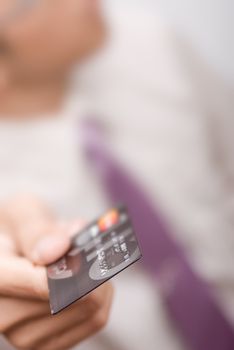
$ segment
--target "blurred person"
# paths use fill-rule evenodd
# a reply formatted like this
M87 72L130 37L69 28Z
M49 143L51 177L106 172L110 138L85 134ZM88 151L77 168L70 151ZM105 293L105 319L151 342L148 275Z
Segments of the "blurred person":
M9 123L9 115L18 113L7 113L5 105L2 115L8 115L8 120L1 123L1 158L4 165L1 175L1 187L2 199L19 192L32 193L39 196L56 210L59 218L86 217L91 217L105 204L100 188L83 162L81 151L74 146L74 119L82 115L81 106L84 99L89 101L88 111L95 114L109 132L112 150L150 193L153 199L160 203L162 210L173 228L173 232L177 240L184 245L198 273L215 288L225 316L232 322L233 289L232 284L232 226L225 222L226 208L220 200L223 194L222 169L213 163L210 131L206 123L210 120L205 101L200 100L195 78L186 71L184 62L178 54L178 43L173 34L161 19L154 14L146 16L142 13L135 17L132 12L122 12L110 18L114 37L112 43L105 52L78 75L78 95L74 94L62 112L52 114L58 118L49 118L52 113L48 113L60 100L61 92L50 95L50 89L46 92L47 82L43 89L50 98L46 99L46 103L35 103L34 97L40 96L39 91L31 98L31 89L13 102L27 100L26 109L17 107L24 120L22 124L14 120ZM80 345L80 349L141 349L145 347L152 349L185 349L189 348L171 320L160 292L145 273L134 269L118 277L118 286L111 319L104 333ZM1 79L4 87L10 84L5 69ZM35 118L26 120L28 114ZM219 235L225 231L225 239ZM71 229L65 228L66 234ZM44 49L41 53L44 60ZM207 74L199 72L199 76Z
M59 172L69 187L69 179L65 180L67 174L73 182L75 163L71 169L70 159L66 159L66 151L70 151L70 142L71 120L67 124L58 112L63 101L69 74L73 64L82 60L96 50L101 44L105 36L105 29L98 2L85 0L71 1L68 6L67 2L0 0L0 90L1 182L0 235L1 242L0 255L0 302L2 313L0 321L0 332L18 349L66 349L80 342L104 327L108 318L112 297L112 287L108 283L85 298L73 308L52 318L49 311L45 265L55 260L67 251L69 244L69 236L77 230L69 220L62 222L62 217L52 213L45 201L49 198L65 206L63 195L69 196L75 187L60 189ZM47 167L54 162L59 146L65 158L61 166L52 168L59 173L52 174ZM46 132L51 135L56 134L57 146L46 142ZM46 178L54 175L52 190L48 190L50 186ZM64 151L60 141L67 137L68 142ZM45 152L39 147L45 144ZM55 193L62 197L59 201ZM1 344L1 349L9 346ZM20 160L17 167L17 158ZM42 197L46 193L47 198Z

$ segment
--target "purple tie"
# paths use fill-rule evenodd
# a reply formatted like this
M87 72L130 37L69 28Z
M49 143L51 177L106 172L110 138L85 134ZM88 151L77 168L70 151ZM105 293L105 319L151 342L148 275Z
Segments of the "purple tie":
M152 275L156 283L161 287L162 295L168 311L185 338L189 347L194 350L234 350L234 331L222 313L210 287L194 272L184 251L173 239L169 228L150 199L132 177L110 153L105 142L105 135L99 124L92 120L86 120L83 125L84 149L87 157L99 178L112 203L120 202L127 205L135 227L143 255L143 263L145 267Z

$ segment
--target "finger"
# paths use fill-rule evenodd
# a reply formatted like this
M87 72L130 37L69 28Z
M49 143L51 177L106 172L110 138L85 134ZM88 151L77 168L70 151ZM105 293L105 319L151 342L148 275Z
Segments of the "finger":
M76 326L77 327L81 325L88 320L92 319L103 307L106 303L109 298L110 288L106 288L103 298L102 302L100 306L96 305L87 298L80 301L72 307L66 310L60 314L56 316L45 317L26 323L19 327L13 329L8 332L8 336L14 344L18 344L20 347L29 349L34 348L49 341L53 337L57 338L60 334L68 331ZM94 299L93 295L91 299Z
M84 221L79 220L75 220L70 223L62 223L51 225L51 227L44 229L43 234L39 235L40 239L34 247L32 253L28 254L29 258L31 255L31 260L35 263L39 265L47 265L54 262L66 253L69 249L71 242L71 237L78 233L84 226ZM25 251L27 255L28 246ZM46 235L46 231L48 231L48 235Z
M76 325L77 326L86 321L91 319L102 309L109 297L111 289L108 285L106 288L102 288L99 292L97 289L96 293L91 293L90 296L82 299L75 304L58 315L54 316L48 316L41 318L37 318L32 322L28 322L21 325L16 325L9 329L7 334L15 343L20 341L20 340L24 343L22 347L26 348L30 348L34 347L44 341L63 332L72 328Z
M19 228L17 241L22 254L34 263L40 265L47 265L55 261L65 254L69 248L70 244L70 239L65 229L61 228L58 224L52 223L32 223L32 222Z
M14 345L21 348L30 349L41 346L54 337L55 338L75 327L79 326L88 320L92 320L104 307L112 291L111 287L108 286L97 293L92 293L89 298L84 298L82 299L71 307L60 314L56 316L50 316L36 319L30 322L26 322L22 325L18 325L9 329L6 335ZM99 299L102 291L102 301Z
M31 262L24 258L15 256L0 256L0 295L21 297L34 298L42 300L48 300L48 287L46 274L46 270L44 267L34 266Z
M5 205L6 214L10 218L12 234L16 243L19 252L26 257L35 263L45 265L55 261L60 257L68 250L70 243L70 239L64 230L57 224L55 219L46 206L38 199L30 196L19 196Z
M48 265L54 262L64 255L69 249L70 245L70 238L65 230L58 229L54 228L49 232L44 231L36 234L36 240L34 236L32 245L34 245L32 249L25 240L23 252L26 256L33 262L38 265Z
M79 325L76 325L69 329L65 331L60 335L55 337L49 338L47 342L34 349L37 350L64 350L69 349L75 345L77 345L87 338L93 335L99 331L104 328L107 323L109 316L112 300L113 294L113 290L114 289L110 288L106 297L105 303L98 313L94 314L92 318L90 318L86 321Z
M78 308L73 306L71 310L66 314L62 313L61 315L57 316L51 316L49 313L47 316L36 318L38 319L32 319L28 322L20 323L15 327L9 328L6 334L13 344L20 346L20 348L30 349L34 348L42 343L44 343L52 337L58 337L61 333L81 324L90 318L90 317L86 310L87 306L84 302ZM91 315L94 313L92 311Z
M66 225L68 230L68 235L69 233L70 237L72 237L79 233L80 231L84 229L87 224L88 223L84 220L80 219L76 219L72 221Z
M0 307L1 311L0 324L0 333L4 333L14 328L12 327L17 327L29 319L31 321L36 318L40 318L47 315L50 315L50 311L49 306L47 302L20 299L18 298L0 297Z
M17 255L17 251L14 242L12 238L9 234L5 233L1 233L1 230L0 233L0 252L1 256Z

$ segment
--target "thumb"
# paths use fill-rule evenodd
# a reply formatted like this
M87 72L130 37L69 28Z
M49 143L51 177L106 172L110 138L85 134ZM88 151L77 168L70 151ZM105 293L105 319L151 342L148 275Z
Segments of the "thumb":
M25 247L25 255L34 263L38 265L49 265L57 260L67 252L70 246L70 242L69 235L68 237L64 231L64 234L60 233L55 234L51 233L43 237L44 236L37 237L38 240L32 250L32 251L27 247Z
M60 258L69 250L71 243L71 236L78 232L84 225L83 221L77 220L70 223L59 223L61 224L55 223L54 224L50 223L47 227L42 228L37 227L36 231L31 229L30 232L26 232L26 228L21 236L21 249L24 255L30 260L34 263L38 265L48 265L54 262Z
M51 224L46 225L42 225L45 227L40 227L40 225L33 227L23 227L20 231L17 238L19 248L21 253L31 261L38 265L47 265L55 261L65 254L68 250L70 246L70 239L68 230L64 228L57 224Z
M68 250L70 243L69 235L66 234L66 230L59 225L49 209L48 209L46 205L37 198L29 195L18 196L5 203L4 208L4 213L11 226L11 233L19 254L24 256L34 263L41 265L46 265L52 263L64 254Z

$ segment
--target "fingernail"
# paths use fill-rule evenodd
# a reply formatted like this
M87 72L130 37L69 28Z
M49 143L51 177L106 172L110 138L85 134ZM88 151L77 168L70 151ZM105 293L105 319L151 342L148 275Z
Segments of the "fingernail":
M85 227L85 221L79 220L75 220L77 221L72 222L69 227L69 234L70 236L74 236L75 235Z

